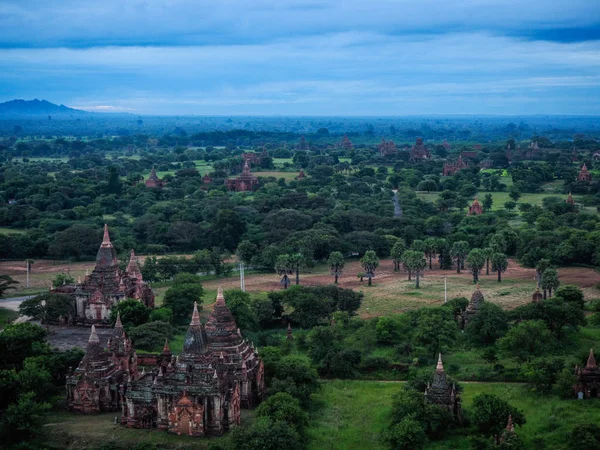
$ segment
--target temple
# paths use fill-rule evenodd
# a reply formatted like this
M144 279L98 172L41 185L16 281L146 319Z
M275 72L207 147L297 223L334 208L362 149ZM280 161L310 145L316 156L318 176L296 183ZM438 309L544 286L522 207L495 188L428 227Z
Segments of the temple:
M538 287L535 292L532 295L532 303L537 303L542 302L543 298L543 297L542 293L538 290L540 289Z
M69 295L75 297L76 315L75 322L78 324L108 326L112 307L127 298L138 300L150 308L154 308L154 295L151 289L143 280L140 268L133 250L131 250L129 263L125 271L120 270L116 253L110 239L107 225L104 225L104 236L96 257L96 264L91 274L87 275L82 282L72 285L64 285L52 290L54 292Z
M386 141L383 137L382 140L378 147L379 154L383 156L394 155L398 153L398 150L396 146L393 141Z
M303 169L300 169L300 171L297 177L296 178L297 180L301 180L305 178L306 178L306 177L305 173Z
M263 159L269 156L265 147L264 146L261 153L250 152L246 152L242 154L242 159L250 165L259 165L261 164Z
M478 284L474 293L473 293L469 302L463 314L462 319L462 329L466 328L468 324L477 313L479 308L484 301L484 297L480 290L479 284Z
M576 384L574 388L576 394L579 399L583 399L596 398L600 397L600 369L597 365L592 348L590 351L586 365L584 368L576 366L575 368Z
M137 376L137 356L133 350L131 344L124 331L119 316L114 331L114 338L109 341L107 352L103 347L97 335L94 325L92 325L91 332L85 354L76 370L67 377L67 405L70 410L87 414L119 410L122 399L122 386L128 378Z
M481 205L478 201L476 197L470 207L469 207L467 215L478 215L483 214L483 210Z
M428 149L424 145L422 138L417 138L415 143L412 147L410 153L410 159L413 161L429 159L432 157Z
M586 164L584 163L578 175L577 181L590 181L592 180L592 176L591 174L588 170Z
M146 187L151 188L162 188L164 184L164 182L158 178L154 166L151 171L150 175L146 181L145 182Z
M345 134L340 144L343 149L346 150L350 150L353 148L353 144L352 143L346 134Z
M571 205L575 205L575 202L572 196L571 192L569 192L568 199L567 197L566 203Z
M260 402L264 394L264 367L256 349L244 340L219 288L216 302L206 325L201 324L196 303L181 354L174 357L166 341L161 355L143 355L145 364L152 363L140 373L138 366L138 356L118 320L106 350L101 345L93 328L85 356L76 371L67 379L67 400L69 409L86 413L121 410L121 425L132 428L155 428L178 434L194 436L219 435L232 427L240 424L240 408L251 408Z
M463 160L462 155L459 155L459 156L456 162L446 162L444 163L443 172L443 176L449 176L453 175L460 170L468 167L468 164Z
M451 145L448 143L447 139L444 139L442 145L446 151L449 151L451 149Z
M442 355L440 353L432 382L427 385L424 395L427 400L446 409L460 422L462 421L462 412L460 400L456 388L454 384L451 385L447 380L442 361Z
M244 164L243 170L241 175L235 178L231 179L226 179L225 182L226 188L231 191L241 192L246 191L252 191L258 184L258 178L250 172L250 166L247 160Z

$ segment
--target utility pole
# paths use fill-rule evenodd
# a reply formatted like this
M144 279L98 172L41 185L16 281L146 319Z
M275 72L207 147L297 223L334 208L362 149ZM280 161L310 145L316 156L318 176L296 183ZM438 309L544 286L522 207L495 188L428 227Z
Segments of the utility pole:
M444 277L444 303L447 303L447 277Z
M240 276L240 288L244 293L245 291L245 283L244 264L242 263L241 262L239 266Z

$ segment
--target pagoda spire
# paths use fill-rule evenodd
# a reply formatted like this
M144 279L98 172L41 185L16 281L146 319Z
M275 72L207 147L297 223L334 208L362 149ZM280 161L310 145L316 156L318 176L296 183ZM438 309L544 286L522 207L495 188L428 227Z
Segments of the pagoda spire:
M119 311L117 317L115 325L114 329L115 328L123 328L123 327L120 316L120 312Z
M194 302L194 306L192 318L190 325L191 326L197 326L201 325L197 306L197 302Z
M221 304L219 305L225 304L225 301L222 286L218 286L217 296L215 304Z
M164 354L170 354L171 352L168 341L168 337L167 339L166 337L165 342L162 352Z
M288 324L286 335L286 339L289 340L293 340L293 336L291 324L289 321Z
M514 433L515 432L515 428L511 414L509 414L508 421L506 428L506 431L510 433Z
M587 362L586 367L587 368L593 368L597 366L593 351L593 349L590 349L590 351Z
M96 332L95 325L92 325L91 328L91 333L88 342L88 344L100 344L100 341Z
M442 361L442 356L440 352L439 354L438 360L437 364L436 371L440 372L444 372L444 369Z
M105 224L104 227L104 231L103 240L101 246L104 247L112 247L112 244L110 238L107 224Z

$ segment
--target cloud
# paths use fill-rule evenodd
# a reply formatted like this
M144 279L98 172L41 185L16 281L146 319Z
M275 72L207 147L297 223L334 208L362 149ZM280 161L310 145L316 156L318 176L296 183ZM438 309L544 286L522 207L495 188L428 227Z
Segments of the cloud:
M77 1L3 0L0 18L0 100L37 97L94 110L112 110L170 114L352 114L367 115L455 113L574 113L599 114L600 10L592 1L457 0L453 2L396 0L358 1L302 0L274 1L134 0Z

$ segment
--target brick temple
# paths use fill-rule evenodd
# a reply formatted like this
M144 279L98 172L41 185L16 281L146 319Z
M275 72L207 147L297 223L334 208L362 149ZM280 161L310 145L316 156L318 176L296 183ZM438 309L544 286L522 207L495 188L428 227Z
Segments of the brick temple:
M574 390L579 399L600 398L600 369L597 365L594 354L591 348L585 367L575 367L576 385L574 386Z
M67 378L67 402L70 410L86 413L122 410L121 424L131 428L155 428L174 433L194 436L219 435L232 427L240 424L240 408L251 408L260 402L264 394L264 367L255 347L244 340L219 288L216 302L205 326L201 324L196 303L181 354L177 356L172 354L166 342L161 355L142 355L139 360L151 365L139 372L137 354L118 319L106 349L102 347L93 327L84 358L77 369Z
M417 138L415 143L412 147L410 153L410 160L415 161L420 160L431 159L431 155L429 151L425 146L422 138Z
M226 188L231 191L242 192L247 191L251 191L257 186L259 181L257 177L251 173L250 167L248 161L245 161L242 173L241 175L235 178L231 179L226 179L225 182Z
M584 163L578 175L577 181L590 181L592 180L592 176L591 174L588 170L586 164Z
M146 187L151 188L162 188L164 184L165 183L161 180L160 180L156 173L155 168L153 167L150 174L148 178L145 182Z
M468 165L463 159L461 154L455 162L445 162L443 168L443 176L449 176L453 175L458 172L458 171L468 167Z
M75 298L76 314L75 320L76 324L92 324L104 326L108 325L112 307L127 298L138 300L150 308L154 308L154 295L149 285L144 282L134 251L132 249L129 262L125 271L120 270L115 249L110 239L108 227L105 224L103 240L96 255L96 264L91 274L85 276L84 280L74 285L64 285L52 290L52 292L69 295Z
M448 410L460 423L462 420L462 412L460 399L454 384L451 385L447 380L442 361L442 355L440 353L432 381L428 383L424 393L425 398L430 402Z
M483 214L483 210L481 205L478 201L476 197L471 206L470 205L468 211L467 215L478 215Z

